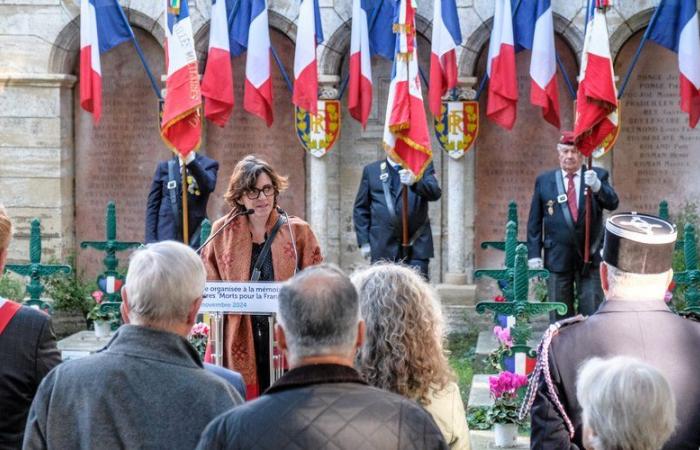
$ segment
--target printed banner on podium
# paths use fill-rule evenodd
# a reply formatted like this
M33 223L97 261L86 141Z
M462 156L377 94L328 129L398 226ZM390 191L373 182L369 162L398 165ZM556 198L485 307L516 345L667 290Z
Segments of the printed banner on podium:
M239 282L217 281L206 282L200 313L213 313L220 312L232 314L276 314L278 310L278 294L282 283L272 282Z

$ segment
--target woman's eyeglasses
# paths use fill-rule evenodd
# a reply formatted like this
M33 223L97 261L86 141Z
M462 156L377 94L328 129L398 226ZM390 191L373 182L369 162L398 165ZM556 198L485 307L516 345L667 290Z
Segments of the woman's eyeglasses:
M266 185L259 189L254 187L249 190L245 192L246 197L251 200L255 200L259 198L261 192L267 197L274 195L276 191L273 185Z

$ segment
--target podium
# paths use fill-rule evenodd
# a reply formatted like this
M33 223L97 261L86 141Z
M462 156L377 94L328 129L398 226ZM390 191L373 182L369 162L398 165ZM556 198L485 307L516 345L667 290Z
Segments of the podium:
M209 314L210 318L210 341L214 365L223 366L223 332L224 318L225 314L246 315L262 315L268 317L269 337L269 359L270 383L274 383L283 373L283 364L281 352L275 352L277 345L274 339L274 330L275 318L278 311L278 294L282 283L274 282L242 282L220 281L206 281L202 304L198 313Z

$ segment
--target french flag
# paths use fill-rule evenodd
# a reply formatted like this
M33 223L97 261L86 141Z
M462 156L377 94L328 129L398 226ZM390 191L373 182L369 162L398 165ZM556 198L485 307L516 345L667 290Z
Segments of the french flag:
M220 127L224 127L232 112L234 105L233 78L231 66L231 58L229 44L229 34L227 13L225 0L213 0L212 4L210 30L208 56L201 87L202 95L204 99L204 111L207 118Z
M486 113L487 117L502 127L511 130L515 122L517 111L518 89L516 75L515 54L510 0L496 0L493 26L490 39L487 63L488 90L487 109Z
M362 0L353 0L351 38L349 68L348 108L351 116L361 123L364 130L370 113L373 92L368 20L368 11L362 7Z
M100 55L131 38L130 30L122 18L119 10L120 6L115 0L81 0L80 35L80 107L93 114L93 123L98 124L101 117L102 107L102 77Z
M591 155L617 126L617 90L615 85L605 12L600 8L601 0L594 0L596 4L592 18L587 25L581 61L574 128L574 140L579 151L587 157Z
M416 178L420 179L432 159L432 154L420 82L417 58L414 0L399 0L398 23L394 24L394 30L397 34L394 60L388 98L383 139L384 148L393 160L400 162L403 167L412 171Z
M449 89L455 88L457 84L457 70L456 49L461 43L461 33L455 0L434 0L434 13L432 33L429 93L429 104L432 115L439 116L441 107L441 99Z
M294 66L294 84L292 101L296 106L317 115L318 87L318 75L317 68L316 45L324 41L318 4L318 0L301 0L297 29Z
M165 28L166 35L165 48L165 58L167 74L166 89L161 126L161 135L167 146L184 158L199 147L201 139L201 94L198 71L198 67L187 0L165 0L167 14ZM170 8L170 3L179 4L179 7Z
M531 81L530 98L531 104L542 107L543 119L560 129L560 113L556 72L556 54L551 0L522 0L513 20L514 34L517 50L524 48L531 50L530 73Z
M677 53L679 62L680 79L681 110L689 114L689 126L694 129L700 119L700 30L697 6L695 0L662 0L658 7L656 21L648 37L653 41Z

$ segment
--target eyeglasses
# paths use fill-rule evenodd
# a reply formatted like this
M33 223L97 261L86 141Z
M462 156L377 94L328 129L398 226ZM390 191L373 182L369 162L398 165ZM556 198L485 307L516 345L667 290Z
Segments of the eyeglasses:
M270 197L276 193L276 190L274 186L268 184L259 189L253 187L245 192L246 197L251 200L255 200L259 198L262 192L266 197Z

